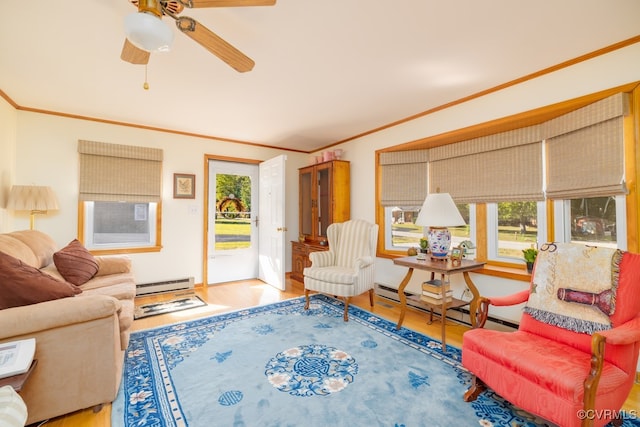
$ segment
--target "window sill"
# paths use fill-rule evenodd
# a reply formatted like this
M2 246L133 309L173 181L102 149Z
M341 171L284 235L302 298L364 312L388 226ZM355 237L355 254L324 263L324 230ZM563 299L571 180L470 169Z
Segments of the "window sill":
M103 249L89 249L90 253L95 256L110 255L117 255L139 253L160 252L163 246L151 246L149 247L139 247L125 248Z
M508 267L490 264L486 264L483 269L474 272L474 273L487 275L526 282L529 282L531 278L531 274L528 273L524 267L516 268L518 267Z

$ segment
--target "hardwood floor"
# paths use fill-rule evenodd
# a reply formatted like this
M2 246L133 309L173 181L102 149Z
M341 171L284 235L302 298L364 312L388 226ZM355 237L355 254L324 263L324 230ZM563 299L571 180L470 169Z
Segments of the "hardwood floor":
M209 304L203 307L136 320L133 325L132 331L141 330L243 308L274 302L303 295L303 285L299 282L287 279L286 290L281 292L257 280L239 282L196 288L194 292ZM50 420L44 424L48 427L110 427L111 405L106 405L100 412L94 413L90 408ZM437 321L430 325L426 323L427 314L418 310L409 308L402 325L440 340L441 325ZM376 296L373 312L386 319L396 322L399 314L399 304ZM462 342L462 335L469 327L447 319L447 344L460 347ZM637 414L640 410L640 385L636 384L632 390L623 408ZM146 304L170 299L185 293L166 293L138 298L136 304ZM371 310L367 294L352 299L354 305ZM30 427L40 426L39 422Z

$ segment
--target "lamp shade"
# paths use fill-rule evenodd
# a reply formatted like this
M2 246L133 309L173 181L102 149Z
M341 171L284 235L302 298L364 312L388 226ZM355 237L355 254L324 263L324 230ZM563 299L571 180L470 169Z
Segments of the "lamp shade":
M8 201L7 209L17 211L38 211L59 210L57 198L51 187L45 186L30 186L14 185L11 189Z
M50 210L59 210L58 202L55 194L51 188L47 186L26 186L14 185L11 189L7 205L7 210L20 211L30 211L30 228L34 230L35 218L35 214L40 214L45 213Z
M416 225L434 227L440 227L461 226L466 224L449 193L429 193L425 199L415 223Z
M144 12L135 12L126 16L124 21L125 33L128 40L134 45L139 48L149 52L156 52L169 51L174 38L174 33L160 18L152 14Z
M449 193L432 193L427 195L415 223L417 225L430 227L428 234L429 246L432 258L446 258L451 244L451 235L447 227L452 226L458 226L466 224Z

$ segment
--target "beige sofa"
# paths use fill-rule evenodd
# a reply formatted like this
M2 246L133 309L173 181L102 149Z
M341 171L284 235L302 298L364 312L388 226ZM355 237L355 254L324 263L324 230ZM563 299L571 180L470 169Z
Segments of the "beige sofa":
M37 364L20 393L28 408L28 424L86 408L100 409L102 404L111 402L115 399L121 379L124 356L129 337L129 329L133 322L135 284L129 259L123 256L95 257L98 269L94 276L84 284L77 286L82 292L76 295L47 301L0 309L0 343L33 337L36 341L36 354ZM34 229L0 234L0 251L20 260L24 264L38 269L59 280L65 281L53 262L56 244L50 236Z

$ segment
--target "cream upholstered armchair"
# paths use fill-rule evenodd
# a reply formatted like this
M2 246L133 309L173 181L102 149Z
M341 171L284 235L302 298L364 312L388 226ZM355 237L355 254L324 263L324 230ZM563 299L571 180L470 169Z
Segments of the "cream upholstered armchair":
M378 225L362 220L351 220L341 223L335 223L330 225L327 230L329 245L329 251L313 252L309 255L312 265L304 269L304 281L306 302L305 309L309 309L309 291L315 291L340 297L344 300L344 320L348 322L348 308L351 297L356 296L368 291L371 306L373 307L374 277L375 254L378 230Z

